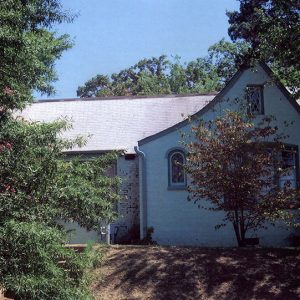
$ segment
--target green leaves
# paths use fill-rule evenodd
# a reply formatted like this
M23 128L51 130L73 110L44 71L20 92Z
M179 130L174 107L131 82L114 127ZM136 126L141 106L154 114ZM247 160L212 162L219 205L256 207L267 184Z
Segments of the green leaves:
M0 227L0 284L5 287L6 291L14 297L17 295L19 299L90 299L88 291L79 279L83 276L88 265L84 261L88 262L88 260L83 260L85 254L76 254L72 249L64 248L64 236L58 229L52 228L36 222L24 222L8 221ZM67 263L62 264L63 260Z
M64 120L51 123L30 123L22 119L16 120L12 117L6 116L5 121L0 122L1 127L0 134L0 285L15 295L24 299L89 299L84 277L88 259L64 248L65 238L63 229L57 225L57 220L74 221L89 229L99 229L99 223L113 220L115 216L114 206L119 199L118 192L119 178L108 176L108 171L116 161L118 153L105 154L92 160L85 161L63 155L62 151L68 146L76 145L76 140L64 140L59 137L62 131L69 128L68 123ZM63 268L58 262L66 261Z
M237 54L243 47L241 42L235 45L223 40L209 48L209 56L197 59L186 64L182 64L179 57L176 56L173 61L169 61L165 55L161 55L160 57L141 60L131 67L110 76L98 75L87 81L84 85L79 87L76 94L81 97L112 96L151 95L172 94L199 93L214 92L220 90L236 71L237 67L235 62ZM226 65L226 70L222 67Z
M105 221L112 221L116 216L114 209L115 204L120 200L117 192L120 181L117 177L108 177L106 173L112 164L116 162L117 157L115 153L111 153L90 161L83 162L76 160L61 163L58 167L56 182L57 182L57 204L61 211L61 218L67 221L77 221L80 225L90 229L98 229L99 223Z
M290 87L296 98L299 94L299 90L300 76L299 78L300 66L299 60L300 54L300 46L299 42L300 36L300 12L299 1L295 0L274 0L270 1L266 0L256 1L244 0L240 0L240 11L228 12L229 22L229 34L233 41L243 40L250 45L250 46L243 59L245 63L255 60L262 60L272 65L280 79L284 81L285 85Z
M133 66L110 76L104 75L98 75L89 80L82 86L78 87L77 95L81 97L112 96L149 95L174 94L199 93L206 93L218 91L228 82L238 69L239 66L243 63L242 59L244 54L248 52L249 44L244 42L231 43L222 39L208 49L208 55L186 63L182 63L179 56L175 56L173 60L168 60L166 56L162 54L159 58L142 59Z
M90 228L96 228L101 220L110 220L114 217L113 207L120 197L116 193L119 182L117 178L107 176L106 171L116 160L116 154L112 153L93 160L83 162L75 159L62 159L62 152L67 147L77 143L73 140L68 141L58 138L59 133L69 127L64 120L48 124L42 123L30 123L21 120L17 121L12 118L3 123L0 133L0 140L3 147L0 157L0 190L0 208L0 224L9 218L21 221L37 221L52 225L58 217L68 220L74 220L83 226Z
M66 119L50 123L32 123L12 115L13 111L24 108L32 99L31 95L33 90L49 94L53 92L52 83L56 78L54 67L56 61L66 49L72 47L68 35L59 36L51 29L55 24L72 20L72 16L62 10L60 0L9 0L0 2L0 285L15 299L91 299L87 287L86 272L90 260L87 254L75 254L73 250L64 248L65 240L64 229L57 225L57 220L75 221L88 228L97 228L101 220L110 220L114 217L113 206L119 198L117 194L118 179L108 177L105 172L114 162L116 154L105 155L95 161L81 162L62 155L62 151L83 145L85 141L83 137L78 137L72 140L63 140L60 134L71 126Z
M54 67L55 61L61 56L62 52L70 48L72 44L67 35L58 36L49 30L55 23L60 23L64 21L69 21L73 18L61 11L60 1L56 0L47 1L43 0L14 1L9 0L0 2L0 105L4 110L23 109L26 104L32 100L32 91L37 90L43 93L50 94L54 91L51 84L56 78Z

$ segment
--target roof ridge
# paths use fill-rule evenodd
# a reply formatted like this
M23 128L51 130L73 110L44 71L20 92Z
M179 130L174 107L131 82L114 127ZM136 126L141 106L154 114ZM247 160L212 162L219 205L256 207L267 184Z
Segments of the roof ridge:
M149 96L144 95L124 96L119 96L97 97L93 97L77 98L73 98L51 99L39 99L34 101L33 103L37 103L56 102L68 102L99 101L121 100L145 100L149 99L168 98L182 98L187 97L208 96L215 96L220 92L212 92L208 93L204 93L184 94L169 94L157 95Z

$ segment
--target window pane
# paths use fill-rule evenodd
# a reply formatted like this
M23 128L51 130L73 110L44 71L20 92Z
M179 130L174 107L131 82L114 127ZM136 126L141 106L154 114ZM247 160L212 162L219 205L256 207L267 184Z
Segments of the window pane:
M184 170L182 164L184 163L184 159L183 154L179 153L174 153L171 157L171 182L174 183L184 183L185 181Z
M254 113L255 114L262 114L262 90L260 86L256 86L258 87L248 87L248 99L250 107L250 112Z
M296 159L295 155L296 155L295 151L289 150L283 150L281 154L281 166L284 172L283 173L280 177L279 180L279 186L283 188L287 184L290 188L295 189L296 187Z

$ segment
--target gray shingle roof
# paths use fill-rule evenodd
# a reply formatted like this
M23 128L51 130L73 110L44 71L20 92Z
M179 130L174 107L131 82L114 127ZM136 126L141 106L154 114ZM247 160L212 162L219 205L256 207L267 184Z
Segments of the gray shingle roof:
M137 141L159 132L180 122L189 115L193 114L202 108L215 97L215 93L205 95L173 96L149 97L114 97L110 99L105 98L87 99L69 99L45 101L41 101L34 103L22 111L22 116L31 121L42 121L49 122L57 119L61 117L67 117L72 119L73 129L63 134L65 137L70 138L80 135L91 135L85 147L72 149L72 151L95 151L118 150L125 150L129 153L133 153Z

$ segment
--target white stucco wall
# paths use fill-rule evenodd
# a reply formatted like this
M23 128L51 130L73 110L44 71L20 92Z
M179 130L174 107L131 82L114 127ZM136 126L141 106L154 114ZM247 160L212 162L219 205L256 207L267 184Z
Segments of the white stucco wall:
M188 191L176 190L168 190L168 164L166 153L172 148L177 147L181 147L181 132L186 133L190 133L190 125L187 124L178 131L173 131L169 133L140 146L140 148L146 155L145 165L146 171L146 192L147 220L147 227L154 227L153 239L160 244L167 245L188 245L211 246L235 246L236 244L233 228L230 224L224 228L217 230L213 229L215 225L221 223L223 212L212 212L202 209L197 208L197 205L187 201ZM227 92L223 97L225 100L238 98L243 99L246 86L250 84L264 84L264 101L265 115L276 115L278 127L290 136L285 141L286 143L295 144L300 147L300 115L281 92L278 87L272 84L267 84L270 78L261 67L257 67L256 70L246 70L237 81ZM289 244L287 238L292 231L277 227L269 227L268 231L264 230L254 233L247 234L249 238L259 236L261 245L268 246L277 246ZM206 120L214 118L228 106L225 101L215 106L216 111L207 111L202 117ZM284 121L294 121L294 124L288 127L284 127Z

